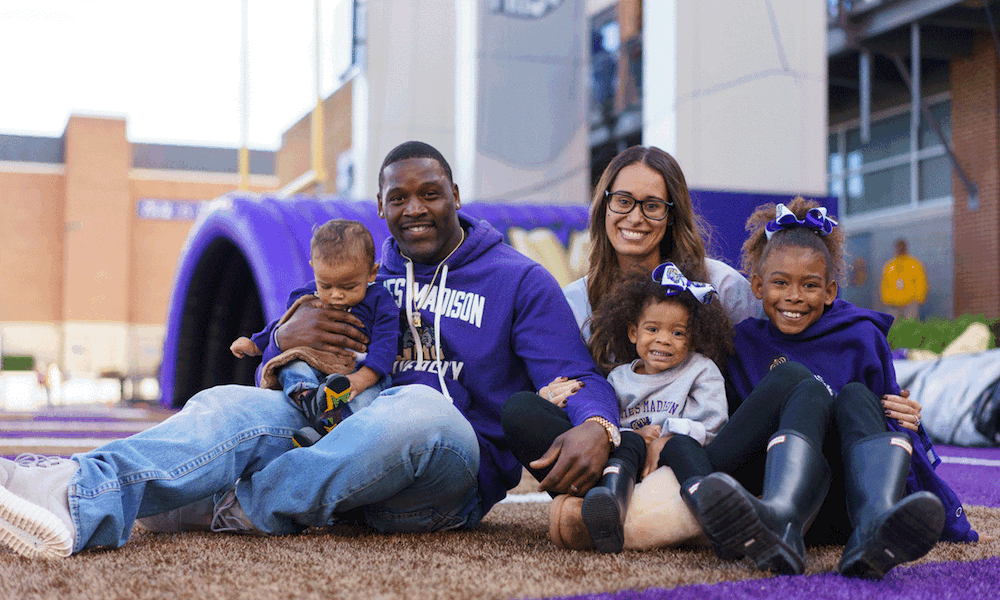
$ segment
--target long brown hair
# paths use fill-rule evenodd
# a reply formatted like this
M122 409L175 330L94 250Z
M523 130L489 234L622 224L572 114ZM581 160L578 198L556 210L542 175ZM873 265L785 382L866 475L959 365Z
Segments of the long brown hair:
M607 236L606 227L607 200L604 196L621 170L631 164L642 163L661 174L665 182L669 201L673 202L668 214L668 222L664 236L660 243L660 263L669 261L691 265L691 277L700 281L708 281L705 262L707 229L701 217L694 212L686 181L679 165L671 155L657 147L633 146L623 151L613 158L605 169L594 189L590 212L590 250L587 289L588 300L592 308L599 306L602 298L622 276L616 252Z

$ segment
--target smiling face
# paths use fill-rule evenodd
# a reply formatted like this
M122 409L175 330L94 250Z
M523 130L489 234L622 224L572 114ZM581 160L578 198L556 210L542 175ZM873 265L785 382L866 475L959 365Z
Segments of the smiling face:
M374 283L379 267L377 263L368 268L367 261L357 257L349 257L345 260L331 263L314 256L310 263L313 269L317 290L316 295L324 304L341 310L345 310L354 306L361 302L366 295L368 283Z
M441 261L461 242L462 232L456 211L461 206L458 188L451 181L438 161L430 158L407 158L388 165L383 170L383 184L378 195L379 215L385 218L391 235L397 242L402 253L418 263L433 264Z
M630 341L635 344L637 353L643 362L636 371L641 374L655 375L680 364L687 358L690 350L689 311L680 302L663 302L654 300L645 306L636 324L630 325L628 333Z
M756 297L762 300L764 311L769 319L782 333L790 335L801 333L823 315L826 306L831 305L836 297L838 288L836 280L827 280L827 266L823 255L812 249L795 246L784 246L771 252L759 269L759 273L754 273L751 279L752 290Z
M666 218L658 221L647 218L643 213L640 206L636 205L629 214L618 214L605 207L605 224L606 232L612 246L617 254L619 265L624 268L634 265L640 265L650 272L660 263L660 245L671 217L669 210ZM660 173L639 161L621 169L609 189L610 193L623 192L639 201L650 200L665 201L669 200L665 181Z

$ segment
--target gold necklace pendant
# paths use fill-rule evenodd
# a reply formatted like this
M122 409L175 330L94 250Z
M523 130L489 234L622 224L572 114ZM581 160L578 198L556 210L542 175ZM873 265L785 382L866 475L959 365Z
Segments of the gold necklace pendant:
M414 327L419 328L420 328L422 323L421 314L420 312L414 312L413 315L412 320Z

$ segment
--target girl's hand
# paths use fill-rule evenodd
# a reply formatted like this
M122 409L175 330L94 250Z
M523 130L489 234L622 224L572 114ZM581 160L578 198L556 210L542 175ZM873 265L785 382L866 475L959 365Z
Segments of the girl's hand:
M539 390L538 394L547 400L560 407L565 407L568 398L585 385L581 381L564 377L558 377L550 383Z
M660 453L666 442L673 435L666 435L668 436L658 437L647 444L647 452L646 463L641 477L645 477L654 471L659 467L659 463Z
M638 433L646 441L647 446L655 440L660 437L662 430L661 426L651 424L642 427L634 432Z
M914 399L911 399L909 390L901 390L900 395L895 395L887 394L882 397L882 402L885 409L886 418L895 420L901 426L909 430L916 432L920 424L921 416L921 404Z

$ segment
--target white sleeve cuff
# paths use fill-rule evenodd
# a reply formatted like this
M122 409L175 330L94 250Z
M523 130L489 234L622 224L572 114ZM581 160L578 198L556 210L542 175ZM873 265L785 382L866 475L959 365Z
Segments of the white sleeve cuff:
M704 446L706 442L707 435L707 431L703 423L682 418L668 418L665 426L660 436L671 434L687 435L698 441L698 443Z

